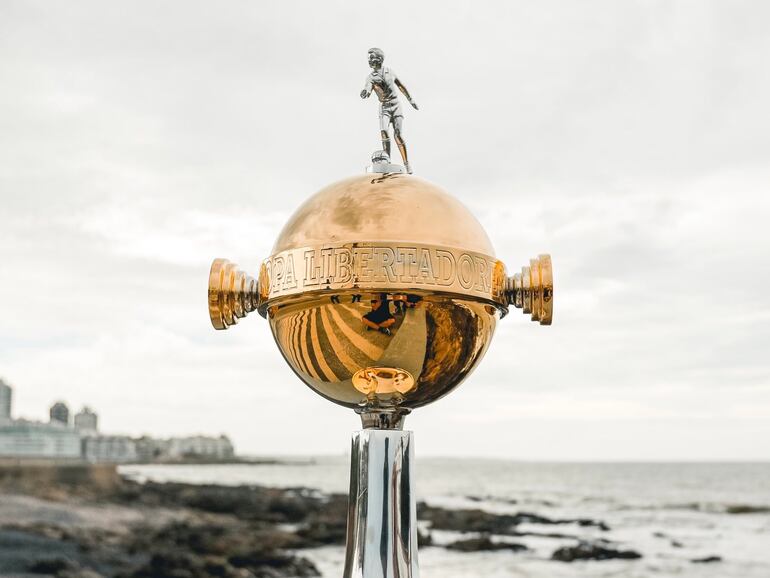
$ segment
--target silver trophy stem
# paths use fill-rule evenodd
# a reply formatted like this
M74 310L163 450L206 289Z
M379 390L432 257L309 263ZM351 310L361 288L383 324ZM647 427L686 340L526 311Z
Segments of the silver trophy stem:
M380 429L366 429L354 433L352 440L351 468L346 557L344 578L418 578L416 510L413 483L410 466L413 456L412 432Z

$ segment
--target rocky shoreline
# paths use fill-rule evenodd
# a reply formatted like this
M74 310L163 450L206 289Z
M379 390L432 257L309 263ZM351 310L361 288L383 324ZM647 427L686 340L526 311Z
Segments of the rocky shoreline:
M103 575L124 578L268 578L320 576L318 569L305 552L323 546L344 546L346 533L347 495L325 494L306 488L279 489L256 486L193 485L178 483L143 483L117 478L108 483L91 484L82 480L21 486L0 476L0 576L48 576L63 578L96 578ZM586 518L554 519L530 512L495 514L479 509L447 509L419 503L420 546L432 546L458 552L498 551L528 552L527 545L516 540L526 537L554 539L551 558L555 563L582 560L639 559L642 554L606 538L610 528L605 521ZM714 558L697 562L716 562Z

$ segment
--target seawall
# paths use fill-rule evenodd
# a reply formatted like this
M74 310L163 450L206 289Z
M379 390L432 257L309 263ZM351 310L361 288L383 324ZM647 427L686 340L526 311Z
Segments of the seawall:
M49 496L63 491L69 494L103 494L112 492L120 485L121 479L114 464L91 464L81 461L41 460L32 460L0 458L0 491L12 493L20 493Z

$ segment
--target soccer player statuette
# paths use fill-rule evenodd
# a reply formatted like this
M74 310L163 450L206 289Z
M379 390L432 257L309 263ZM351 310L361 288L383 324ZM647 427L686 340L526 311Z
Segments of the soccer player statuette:
M360 414L364 429L353 435L345 578L418 578L417 549L413 477L410 470L413 453L412 433L401 430L406 414L449 393L469 375L484 355L499 320L514 306L542 325L551 324L553 299L551 257L543 254L509 277L480 224L461 203L437 186L398 170L384 171L385 162L372 174L358 175L327 186L299 207L284 227L255 279L224 259L215 259L210 270L208 297L210 319L216 329L226 329L254 310L267 319L279 349L298 377L321 396ZM401 148L400 118L391 107L387 119L394 124L396 141ZM381 52L375 51L373 69L381 71ZM375 91L380 80L370 81Z
M418 106L411 97L408 91L392 69L383 67L384 53L380 48L371 48L368 53L369 64L372 69L366 80L365 86L360 94L361 98L368 98L373 90L376 94L380 102L379 116L380 122L380 133L382 144L382 150L375 153L372 158L372 172L390 173L395 172L401 172L399 165L390 165L390 147L389 127L393 127L394 138L399 149L406 173L412 173L402 132L403 116L397 94L396 87L400 90L414 109L418 111Z

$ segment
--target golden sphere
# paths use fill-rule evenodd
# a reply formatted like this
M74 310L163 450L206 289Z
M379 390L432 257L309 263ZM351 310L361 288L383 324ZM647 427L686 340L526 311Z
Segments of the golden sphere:
M550 325L553 314L553 279L550 255L542 254L509 278L502 263L495 258L491 243L480 224L461 203L431 183L405 174L365 174L334 183L307 200L288 221L256 280L225 259L214 259L208 279L208 310L213 327L224 330L255 310L268 319L276 342L287 363L303 381L320 395L360 413L365 427L399 427L403 415L448 393L466 378L482 358L492 338L498 320L514 305L542 325Z
M260 274L260 311L268 318L276 342L288 364L303 381L322 396L367 415L397 417L446 395L466 378L482 358L493 335L499 314L507 312L504 266L495 259L493 248L483 228L463 205L440 188L424 180L404 174L368 174L333 183L307 200L292 216L280 234Z
M411 242L416 244L441 245L494 256L494 249L485 231L477 220L463 204L439 187L425 180L407 174L393 174L383 175L368 174L356 176L333 183L306 200L293 214L280 233L273 247L273 254L296 248L343 242L380 241L389 242Z

